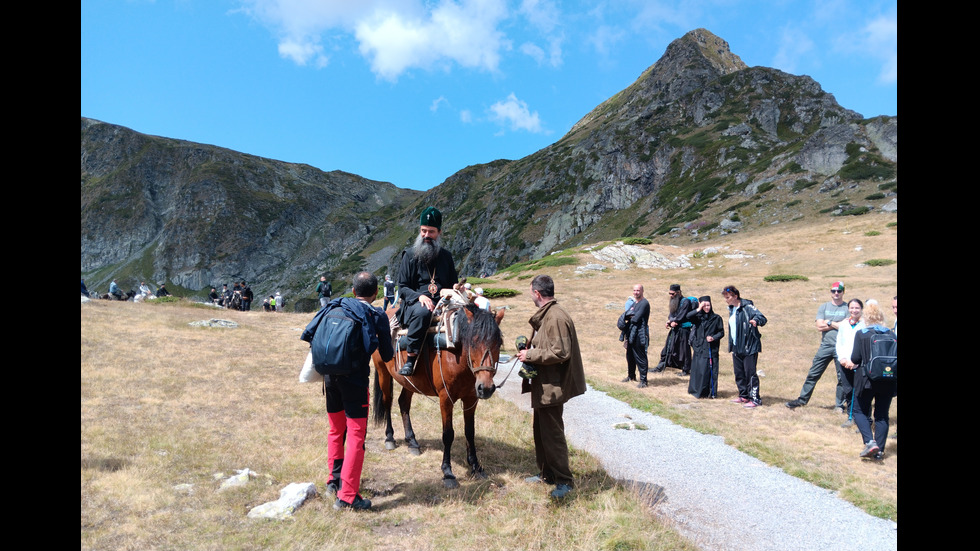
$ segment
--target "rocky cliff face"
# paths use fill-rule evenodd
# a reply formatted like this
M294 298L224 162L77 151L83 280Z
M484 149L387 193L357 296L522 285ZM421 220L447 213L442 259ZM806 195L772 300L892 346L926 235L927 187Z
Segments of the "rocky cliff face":
M251 283L262 282L267 289L291 288L298 277L314 281L319 273L337 267L348 255L355 254L386 213L396 210L418 193L341 172L326 173L309 166L264 159L213 146L144 135L122 127L81 118L81 269L94 287L103 288L118 272L159 282L166 281L193 290L243 279Z
M592 110L556 143L520 160L500 160L464 168L427 193L414 192L340 172L325 173L308 166L273 161L200 144L147 136L113 125L82 118L82 271L98 286L120 271L196 289L237 278L309 293L319 272L331 273L339 284L357 269L394 272L398 255L414 236L420 211L430 203L444 211L444 245L454 253L461 274L492 273L514 262L541 257L558 248L624 236L657 236L692 224L703 233L733 231L732 214L749 199L760 202L772 194L880 185L897 189L897 118L884 117L868 120L842 107L812 79L762 67L747 67L722 39L701 28L671 42L662 58L641 74L635 83Z
M815 183L837 187L848 180L894 181L897 177L897 118L864 119L857 113L843 108L812 79L762 67L747 67L722 39L700 28L671 43L662 58L644 72L635 83L586 114L560 141L523 159L468 167L426 195L425 200L447 209L447 244L454 251L465 251L461 261L468 273L489 272L517 261L541 257L557 248L621 236L654 236L693 222L720 232L722 203L732 204L774 189L791 189Z

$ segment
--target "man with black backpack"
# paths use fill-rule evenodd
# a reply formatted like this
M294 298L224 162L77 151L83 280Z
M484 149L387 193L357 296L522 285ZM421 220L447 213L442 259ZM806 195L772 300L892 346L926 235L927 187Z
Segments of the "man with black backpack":
M336 494L335 509L367 510L371 508L371 502L358 494L363 463L369 399L369 362L373 351L378 350L384 361L390 361L394 356L388 320L383 312L371 304L377 295L378 285L377 277L367 271L356 274L353 281L353 299L342 297L331 301L319 311L300 337L310 343L315 370L324 375L324 389L329 422L328 443L329 478L326 491Z

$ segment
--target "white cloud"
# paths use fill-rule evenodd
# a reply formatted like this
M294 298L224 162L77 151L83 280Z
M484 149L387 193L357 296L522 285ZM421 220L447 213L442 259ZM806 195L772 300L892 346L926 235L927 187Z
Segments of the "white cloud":
M518 99L515 94L511 93L506 100L496 102L489 108L491 120L499 124L508 126L512 130L525 130L532 133L541 133L543 130L538 112L531 113L526 102Z
M239 0L245 12L278 34L280 56L298 64L324 66L329 59L324 53L321 35L330 30L338 30L357 39L359 52L369 61L372 69L379 77L394 81L404 72L413 68L433 69L450 67L454 63L460 66L494 72L498 70L502 53L511 49L511 43L498 27L509 15L505 0L439 0L435 2L420 0Z
M879 17L867 24L863 30L864 44L868 52L875 57L881 59L883 64L878 78L880 82L889 84L897 82L897 72L898 68L897 55L897 14L893 14Z
M781 29L778 45L773 55L772 66L787 73L798 74L802 58L809 55L814 49L814 43L805 33L802 29L786 26Z
M442 104L449 104L448 100L443 96L441 96L434 100L430 106L430 111L435 112L439 109Z
M472 115L471 110L465 109L460 111L460 121L464 123L472 123Z

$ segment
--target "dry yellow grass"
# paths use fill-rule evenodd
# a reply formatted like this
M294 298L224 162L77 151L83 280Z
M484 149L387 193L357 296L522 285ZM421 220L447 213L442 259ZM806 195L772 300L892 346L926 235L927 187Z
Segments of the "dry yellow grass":
M490 478L476 481L466 474L461 414L457 408L453 466L462 484L458 490L444 490L440 477L441 445L438 404L417 396L412 415L424 454L413 458L404 447L385 452L383 429L370 427L362 492L375 503L375 511L361 513L333 511L330 499L312 499L297 511L293 521L250 520L245 515L252 507L278 498L279 490L290 482L326 483L326 416L319 386L295 382L307 345L297 338L311 315L250 313L206 309L185 304L142 304L96 301L81 306L81 548L86 549L393 549L421 550L462 549L694 549L603 472L595 458L574 451L571 457L578 481L575 499L563 507L551 504L544 487L525 484L522 478L535 472L529 416L499 397L479 403L476 446ZM260 474L246 486L219 492L220 479L246 467ZM238 329L194 328L188 323L215 316L240 322Z
M606 474L596 459L573 449L572 466L577 478L576 498L563 507L550 504L545 489L521 481L535 471L529 416L498 397L479 403L476 446L490 478L476 481L467 476L460 415L457 408L454 467L463 487L447 492L440 482L441 449L438 404L416 396L412 415L424 454L412 458L403 447L385 452L382 429L369 427L363 489L378 510L364 514L334 511L327 500L315 499L304 505L290 522L247 520L249 508L274 499L288 482L315 481L321 489L326 478L326 417L319 387L295 382L307 345L297 338L311 315L245 313L197 308L182 304L157 305L95 301L81 306L81 548L86 549L694 549ZM832 368L823 376L808 407L791 412L782 403L796 397L819 341L812 320L832 280L843 279L848 297L877 298L886 307L897 290L897 267L859 268L855 264L871 258L896 258L896 230L884 226L896 216L879 214L807 224L785 224L670 250L687 253L714 245L720 255L697 259L694 270L628 270L577 276L571 266L544 270L556 278L557 294L576 320L589 382L636 405L702 431L721 435L731 444L789 472L828 487L875 514L896 518L897 440L889 440L884 464L859 461L860 436L839 426L843 417L832 412L834 380ZM646 285L655 320L666 316L665 287L679 281L686 294L711 294L720 308L720 287L732 282L768 316L760 363L764 407L749 411L727 402L735 390L730 359L722 354L719 401L696 400L686 393L687 381L670 373L651 377L652 386L642 391L619 383L626 365L614 325L626 296L636 282ZM525 294L493 303L511 307L503 323L507 353L517 335L526 333L533 306ZM216 476L247 467L261 475L245 487L219 492ZM238 329L195 328L188 322L220 316L241 323ZM762 277L778 273L803 274L809 282L764 283ZM665 331L653 323L651 359L656 361ZM529 280L512 279L498 285L526 291ZM722 255L740 250L754 257L734 261ZM891 417L897 429L897 399ZM872 228L882 235L864 236Z

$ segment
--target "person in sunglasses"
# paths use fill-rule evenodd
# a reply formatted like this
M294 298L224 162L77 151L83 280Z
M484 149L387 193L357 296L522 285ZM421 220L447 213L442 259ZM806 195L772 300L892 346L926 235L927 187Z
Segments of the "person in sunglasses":
M806 405L812 396L815 386L831 362L836 365L837 382L835 404L835 410L839 412L847 412L850 399L849 385L846 381L842 368L836 354L836 345L839 325L849 316L848 307L844 300L844 284L839 281L835 281L830 288L831 300L822 304L819 308L815 320L816 328L821 334L821 339L817 352L814 357L798 398L786 403L787 408L794 409Z

